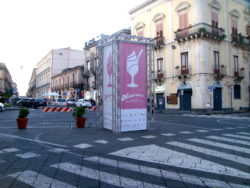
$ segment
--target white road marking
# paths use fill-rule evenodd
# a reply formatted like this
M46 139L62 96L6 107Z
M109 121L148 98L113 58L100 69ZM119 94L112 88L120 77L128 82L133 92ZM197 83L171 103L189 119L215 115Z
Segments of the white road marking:
M33 171L27 170L26 171L14 173L15 174L10 174L9 176L33 187L46 188L54 188L58 187L63 188L74 188L76 187L69 184L56 180L52 178L50 178L46 176Z
M116 151L112 153L109 153L112 155L129 158L133 159L157 163L174 166L181 168L196 170L224 175L228 175L237 177L246 178L250 178L250 173L245 172L234 168L228 167L212 161L210 161L197 157L187 154L179 152L166 148L155 145L151 144L153 145L138 146L134 147L130 147Z
M186 131L182 131L178 133L183 134L190 134L194 132Z
M15 148L7 148L0 150L0 154L3 153L16 152L21 151L19 149Z
M218 140L232 143L246 145L250 146L250 142L246 141L242 141L240 140L227 138L223 137L213 136L207 136L207 138Z
M92 169L87 167L81 166L65 162L67 163L63 163L52 165L51 166L51 167L57 168L71 173L85 177L96 180L100 180L102 182L112 185L122 187L130 187L128 186L135 187L143 187L143 182L129 178L124 177L109 173ZM152 184L147 184L150 185L152 187L162 187Z
M49 152L56 153L61 153L69 151L69 150L64 149L60 148L56 148L48 150Z
M224 129L213 128L210 130L215 131L222 131Z
M202 130L195 130L198 132L205 133L206 132L210 132L208 130L204 130L200 129Z
M41 155L31 152L27 152L23 154L16 154L17 157L24 158L29 158L38 157Z
M211 179L209 178L203 178L192 175L190 175L183 173L177 173L172 171L162 170L155 168L148 167L140 165L134 164L129 163L121 161L116 161L116 160L99 157L88 157L90 158L85 158L85 160L98 163L98 162L105 165L113 167L117 167L117 165L120 169L124 169L133 171L138 173L142 173L159 177L161 178L163 176L164 178L182 182L189 183L202 186L206 185L206 186L210 185L210 187L232 187L223 181Z
M20 139L33 142L41 143L54 146L61 147L66 147L68 146L53 143L49 142L48 142L37 140L30 139L26 138L13 135L11 135L0 133L0 135L4 136L9 137Z
M74 145L74 147L82 149L85 149L93 146L93 145L82 143L83 144Z
M156 138L157 137L152 135L148 135L146 136L142 136L143 138L150 139Z
M244 132L238 132L237 134L245 135L250 136L250 133Z
M120 138L117 140L122 141L131 141L135 140L129 137L124 137L126 138Z
M200 143L213 146L222 148L236 151L250 154L250 149L242 147L230 145L225 144L216 142L214 141L205 140L196 138L191 138L193 139L187 139L193 142Z
M169 133L162 133L164 134L160 134L164 136L170 136L168 137L172 136L175 136L177 134Z
M215 150L209 149L202 147L193 145L180 142L173 141L171 142L167 142L167 144L183 148L185 149L194 151L198 152L203 153L206 155L208 155L220 158L227 160L228 160L245 165L249 165L250 163L250 159L231 154L226 153Z
M236 128L230 127L226 127L225 129L232 130Z
M241 139L250 140L250 137L246 136L237 135L229 134L223 134L223 136L225 136L237 138Z
M104 140L97 140L93 142L104 144L110 143L108 141Z

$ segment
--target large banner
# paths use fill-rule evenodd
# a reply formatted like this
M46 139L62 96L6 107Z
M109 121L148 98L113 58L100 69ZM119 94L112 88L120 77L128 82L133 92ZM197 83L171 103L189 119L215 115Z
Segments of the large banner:
M106 46L103 50L103 110L104 128L111 130L112 130L112 75L113 71L112 54L112 45L108 45L110 46Z
M127 131L142 130L147 129L147 58L146 45L130 43L122 42L119 49L120 59L119 65L120 71L120 83L119 87L121 99L120 103L121 113L121 132Z

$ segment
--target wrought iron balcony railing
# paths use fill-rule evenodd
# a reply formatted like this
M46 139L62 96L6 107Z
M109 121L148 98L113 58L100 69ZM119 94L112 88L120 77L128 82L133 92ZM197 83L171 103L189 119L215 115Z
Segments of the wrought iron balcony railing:
M181 29L179 29L175 32L176 38L177 41L180 42L194 38L199 38L210 39L220 41L226 38L225 32L224 29L216 27L214 27L211 25L204 23L198 23L200 24L192 25L191 26Z
M158 49L164 47L164 37L158 37L154 38L155 40L155 49Z
M240 46L244 48L250 49L250 37L248 37L244 36L240 33L236 34L233 34L231 35L232 43L233 44L237 46Z

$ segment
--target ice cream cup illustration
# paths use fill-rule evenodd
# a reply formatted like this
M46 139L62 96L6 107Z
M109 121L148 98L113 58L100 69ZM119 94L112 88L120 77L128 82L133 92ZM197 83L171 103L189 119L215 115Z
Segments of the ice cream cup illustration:
M142 53L143 53L143 49L142 48L137 56L134 50L127 58L127 65L126 63L127 72L130 74L131 78L131 83L126 86L130 87L138 87L138 84L135 83L134 80L135 75L138 73L139 69L139 59Z

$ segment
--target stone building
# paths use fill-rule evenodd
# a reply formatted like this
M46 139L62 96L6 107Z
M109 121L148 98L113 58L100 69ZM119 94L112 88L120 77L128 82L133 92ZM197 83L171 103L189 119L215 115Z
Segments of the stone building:
M83 66L76 66L76 67L64 69L62 72L52 77L52 84L51 91L54 92L58 93L62 98L66 98L66 99L70 98L74 98L76 100L84 97L84 92L83 87L85 83L86 85L86 80L84 80L82 76L83 72Z
M28 92L27 90L26 96L31 98L35 98L36 94L36 68L34 68L32 72L32 73L29 83L28 88Z
M49 52L44 58L37 63L36 68L36 98L41 98L44 94L52 92L51 91L51 78L56 75L61 73L64 69L68 68L72 68L78 66L83 66L84 62L84 55L83 51L78 50L74 50L70 48L63 48L61 49L54 49Z
M12 80L12 78L5 64L4 63L0 63L0 93L12 92L13 90L13 84L14 84Z
M207 110L209 107L215 111L226 110L237 110L249 108L249 81L250 47L250 2L245 0L149 0L130 11L132 23L132 35L155 38L154 65L155 96L156 100L157 108L167 109L169 110L196 111Z

